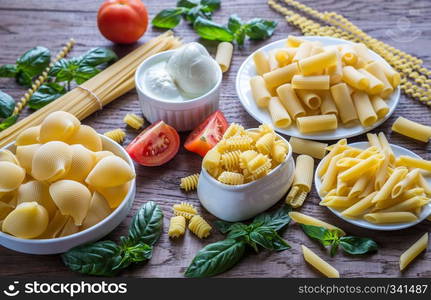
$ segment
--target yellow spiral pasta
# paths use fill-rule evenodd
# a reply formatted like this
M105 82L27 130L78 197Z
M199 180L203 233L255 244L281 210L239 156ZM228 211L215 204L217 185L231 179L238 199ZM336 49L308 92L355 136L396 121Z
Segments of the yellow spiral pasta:
M248 167L249 162L253 159L258 155L258 152L257 152L253 150L247 150L249 151L242 152L240 156L240 168L243 169L247 169Z
M234 151L225 153L221 156L221 162L223 166L226 170L238 170L240 166L240 157L241 153L242 152L239 150Z
M141 128L142 127L144 123L144 119L135 114L131 113L127 113L123 119L123 122L127 124L129 126L137 130Z
M275 136L273 132L269 132L271 133L267 133L260 138L256 141L256 147L259 152L263 154L270 154L275 140Z
M182 216L173 216L175 217L171 217L170 222L168 233L168 236L171 238L177 238L183 235L184 235L186 227L186 219Z
M225 132L223 135L223 137L224 139L238 135L241 135L245 133L245 131L244 127L236 123L232 123L229 127Z
M192 204L185 202L180 202L182 203L173 205L173 211L176 216L182 216L186 218L186 219L190 219L195 215L197 215L197 210Z
M205 238L209 236L212 229L212 228L200 215L196 215L191 218L188 228L191 231L197 236L201 239Z
M180 186L180 188L186 190L184 191L189 191L194 190L197 188L199 177L199 173L195 173L197 174L190 175L181 179Z
M231 137L226 140L226 144L227 148L231 151L237 150L241 150L243 151L248 150L252 148L252 144L253 140L248 136L233 136L235 137Z
M224 171L218 176L218 180L223 183L230 185L239 185L244 183L244 175L239 173L226 171Z
M118 128L111 131L105 132L104 135L110 138L116 142L120 144L123 142L126 135L126 134L122 129Z

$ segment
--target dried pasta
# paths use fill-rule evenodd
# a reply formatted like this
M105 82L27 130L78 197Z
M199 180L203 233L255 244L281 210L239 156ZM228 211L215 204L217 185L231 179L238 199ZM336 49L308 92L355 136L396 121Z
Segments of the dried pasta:
M294 175L294 180L290 191L286 197L286 202L295 208L302 206L303 202L304 202L307 195L310 191L314 173L314 161L312 157L307 155L300 155L297 157Z
M197 211L195 207L191 204L186 202L182 202L179 204L175 204L173 207L173 211L176 216L182 216L187 219L191 219L193 216L197 215Z
M194 215L191 219L188 226L189 230L195 234L195 235L201 239L208 237L210 235L212 228L200 215Z
M183 235L184 235L186 227L186 219L182 216L173 216L175 217L171 217L169 226L168 235L171 238L177 238Z
M118 143L121 144L124 140L126 136L126 134L123 129L118 128L104 133L104 135L108 137Z
M327 149L328 144L310 140L306 140L294 137L291 137L289 141L290 146L292 147L292 151L295 153L300 154L305 154L318 159L321 159L326 155L327 151L326 147Z
M199 177L199 173L195 173L197 174L190 175L180 179L180 188L186 190L184 191L189 191L194 190L197 188Z
M400 271L404 270L419 254L427 249L428 245L428 233L425 233L422 237L408 248L400 257Z
M233 46L231 43L227 42L222 42L218 44L215 60L219 65L222 71L222 72L226 72L229 68L231 63L233 50Z
M339 278L340 276L338 271L333 267L304 245L301 245L302 249L302 251L305 261L306 261L327 277L332 278Z
M131 113L127 113L123 119L123 122L129 126L137 130L141 128L142 127L144 123L144 119L135 114Z
M427 143L431 137L431 126L427 126L407 119L403 117L398 117L396 121L392 124L392 130L398 133L411 138Z

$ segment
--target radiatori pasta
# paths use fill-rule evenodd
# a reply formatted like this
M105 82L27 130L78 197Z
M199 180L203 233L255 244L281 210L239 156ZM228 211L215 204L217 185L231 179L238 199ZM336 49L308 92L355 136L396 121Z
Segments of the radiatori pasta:
M330 152L323 160L317 172L321 180L321 187L319 191L322 198L320 205L327 206L340 211L342 215L348 218L362 218L371 223L380 224L403 223L416 221L421 214L423 207L431 201L430 194L426 193L424 187L429 186L419 170L431 170L431 162L406 156L395 157L389 143L383 133L377 134L368 134L369 147L363 150L349 147L344 140L330 147Z
M0 196L2 201L0 207L1 230L18 238L44 239L66 236L88 228L98 223L108 216L123 201L131 186L130 182L136 177L132 168L123 159L108 151L103 151L102 142L99 135L89 126L81 125L77 118L66 112L56 112L51 114L36 128L30 127L18 135L19 143L15 153L4 150L0 152ZM9 198L6 194L13 191L15 202L3 203Z
M399 74L387 65L375 60L370 51L364 44L352 44L333 45L324 47L319 43L307 41L290 35L286 41L286 48L273 49L267 53L260 51L256 52L253 57L255 63L257 76L250 79L250 84L253 98L259 108L268 110L275 128L289 128L295 124L302 134L330 130L336 130L340 125L349 126L358 123L365 127L371 126L386 116L390 112L386 100L400 83ZM313 124L312 128L316 128L320 124L325 124L325 129L320 130L312 129L300 121L309 120L299 118L311 116L320 122L331 119L330 123L323 123ZM334 115L329 117L320 117L326 115Z

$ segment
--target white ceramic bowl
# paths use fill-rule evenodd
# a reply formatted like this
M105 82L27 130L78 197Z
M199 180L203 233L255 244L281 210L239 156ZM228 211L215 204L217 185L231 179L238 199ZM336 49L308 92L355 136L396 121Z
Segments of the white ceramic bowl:
M98 240L104 237L119 225L127 216L132 206L135 197L136 189L135 178L131 183L131 188L123 201L109 216L97 224L85 230L68 236L52 239L27 239L17 238L6 233L0 232L0 245L19 252L31 254L56 254L65 252L72 248L82 244ZM100 134L104 150L110 151L126 160L130 166L134 171L134 165L130 157L124 149L119 144ZM13 151L16 149L13 142L4 148Z
M142 86L143 82L142 80L144 72L155 63L167 60L177 50L169 50L152 56L143 61L135 73L135 83L140 103L141 109L145 118L152 123L161 120L170 125L179 131L187 131L192 130L198 126L205 118L218 109L219 103L219 94L222 77L222 73L220 68L216 68L217 72L217 80L216 84L210 91L199 97L182 102L172 102L152 97L153 96L147 94L145 90Z
M289 145L289 150L287 155L285 161L275 168L267 175L255 181L240 185L234 186L224 184L213 178L203 167L200 174L197 191L200 202L208 211L220 219L231 222L246 220L268 209L281 199L285 195L292 184L295 166L290 145L282 136L277 136Z
M347 218L341 214L341 212L332 208L328 207L328 209L338 217L345 221L360 227L376 230L387 231L399 230L413 226L421 222L431 215L431 203L429 203L423 207L420 215L417 220L413 222L392 224L377 224L371 223L363 219L355 219ZM395 145L391 144L391 147L396 157L404 155L416 158L421 158L420 156L409 150L405 148ZM369 147L369 142L355 142L348 145L356 148L365 149ZM319 191L322 183L318 175L318 172L315 172L315 177L314 179L316 190ZM426 178L427 182L431 184L431 178ZM317 171L321 166L321 161L317 167ZM318 196L322 199L320 195Z

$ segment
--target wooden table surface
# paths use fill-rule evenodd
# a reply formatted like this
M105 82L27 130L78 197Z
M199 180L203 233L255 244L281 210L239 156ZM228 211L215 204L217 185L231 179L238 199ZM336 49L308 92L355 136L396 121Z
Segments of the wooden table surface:
M399 255L425 232L429 231L431 223L426 221L412 228L393 232L380 232L358 228L337 218L328 210L318 205L318 198L314 190L300 211L344 228L351 235L367 236L376 240L381 248L376 254L353 257L340 253L332 259L317 244L306 237L297 225L291 224L282 236L291 244L292 249L278 253L262 251L258 254L249 254L233 269L220 276L225 277L314 277L320 275L304 262L300 249L300 244L305 244L327 260L338 269L342 277L431 277L431 252L423 254L403 273L399 272ZM35 0L18 1L14 0L0 0L0 64L11 63L26 50L37 45L47 46L55 54L69 38L73 37L77 42L71 54L78 55L96 46L111 47L121 56L137 46L115 46L101 36L96 26L96 14L101 1L87 0L64 1L52 0L39 1ZM121 273L122 276L141 277L181 277L197 251L207 244L224 238L215 230L207 240L200 240L188 231L183 239L171 241L166 234L173 204L186 200L198 206L201 213L211 222L217 219L202 208L195 192L185 193L179 189L179 178L200 171L201 157L184 150L183 147L172 161L160 167L137 167L137 193L132 212L107 238L116 240L126 232L131 217L139 206L146 201L156 201L164 211L164 234L155 249L153 257L149 263L132 267ZM318 9L339 12L373 36L423 59L427 67L431 67L431 2L427 0L387 0L381 1L363 0L347 1L325 0L315 1L302 1ZM265 0L222 0L222 10L215 12L214 21L226 22L230 14L236 13L245 20L255 17L263 17L279 21L279 25L273 37L267 41L249 42L242 48L236 49L230 71L224 74L220 103L220 108L230 122L238 122L247 127L255 127L259 124L245 111L236 95L234 84L236 73L240 65L251 52L269 42L284 38L289 34L301 34L298 30L285 22L283 17L270 9ZM78 276L64 267L58 255L40 256L22 254L0 247L0 275L21 276ZM406 147L427 159L431 159L429 145L413 141L391 132L389 127L399 115L431 125L430 108L402 95L400 103L394 115L375 131L384 131L392 143ZM119 127L123 127L122 118L128 112L140 113L137 94L131 91L85 120L85 124L92 126L101 133ZM185 42L196 41L203 42L213 54L217 43L199 40L191 28L184 22L175 29L175 34L182 37ZM17 99L24 93L24 89L18 86L10 79L0 79L0 89ZM152 17L161 9L175 6L176 1L144 0ZM144 42L163 31L151 27L139 43ZM138 133L127 128L127 145ZM366 138L362 135L348 141L360 141ZM188 134L181 134L182 143Z

